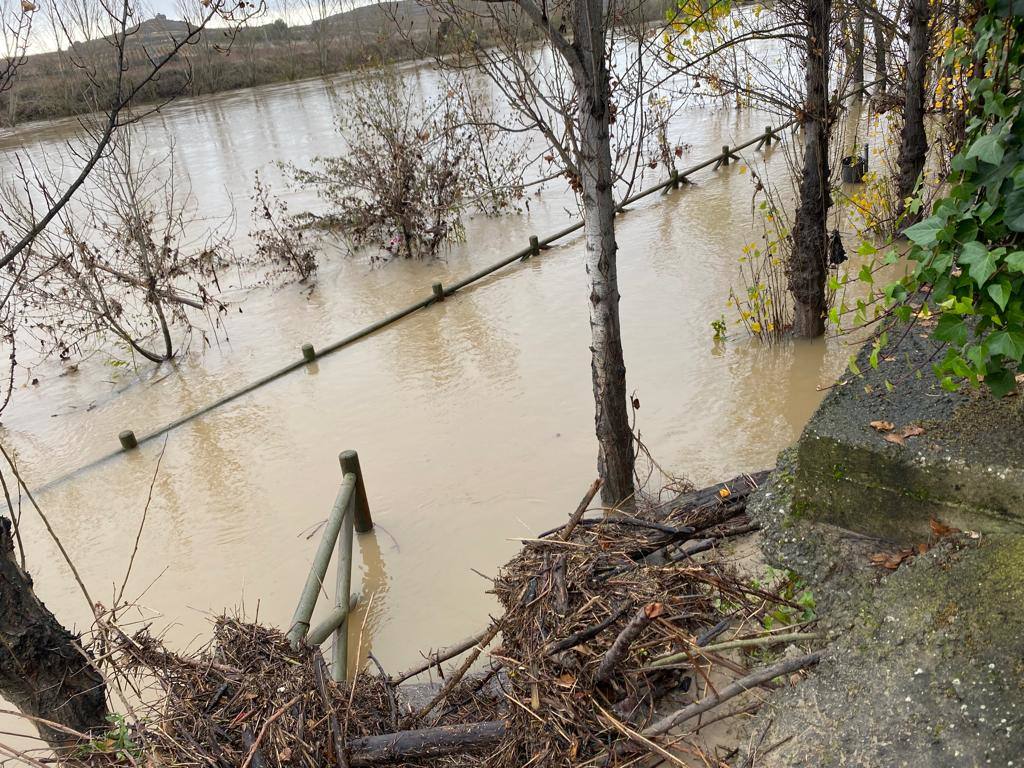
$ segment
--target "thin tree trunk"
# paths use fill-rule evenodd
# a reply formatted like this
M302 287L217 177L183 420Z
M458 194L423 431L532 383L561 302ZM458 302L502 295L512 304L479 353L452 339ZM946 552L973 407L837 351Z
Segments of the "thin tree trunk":
M59 723L79 732L104 726L107 712L103 677L95 670L74 636L61 626L54 616L34 594L31 577L15 562L11 521L0 516L0 693L25 714ZM39 724L40 733L52 746L61 746L73 741L65 732Z
M609 125L609 79L605 48L605 26L602 0L578 0L573 17L574 46L579 52L579 62L573 67L577 97L577 115L580 133L579 168L584 212L585 260L590 289L590 320L592 336L592 375L596 410L595 414L596 432L599 446L598 469L602 481L602 501L608 506L631 504L634 491L633 480L634 452L627 400L625 370L621 340L616 261L617 248L614 230L614 206Z
M854 11L856 15L852 31L853 42L852 69L852 87L857 90L855 97L858 101L862 99L865 80L865 15L863 8L858 4L854 4Z
M803 338L815 338L824 332L827 243L827 214L831 204L829 185L828 140L829 127L828 108L828 85L830 0L806 0L807 29L806 98L803 123L804 147L804 164L800 188L800 198L793 229L793 254L788 284L794 300L794 335Z
M872 20L872 26L874 45L875 79L880 81L875 87L875 95L886 95L888 82L887 54L889 43L883 27L877 20Z
M912 195L924 167L928 145L924 122L925 110L925 82L928 64L930 7L929 0L911 0L908 11L909 38L903 130L898 160L897 186L898 190L897 215L904 213L907 198ZM907 225L913 223L909 216L903 223Z

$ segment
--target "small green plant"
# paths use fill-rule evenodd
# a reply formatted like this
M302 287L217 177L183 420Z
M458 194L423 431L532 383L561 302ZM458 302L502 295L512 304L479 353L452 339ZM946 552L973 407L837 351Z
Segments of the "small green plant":
M751 583L755 588L776 594L783 602L775 604L767 611L762 619L762 625L767 631L778 625L782 626L813 621L816 617L815 609L816 603L812 590L808 588L804 579L789 569L778 569L768 566L762 579L752 579Z
M142 757L142 748L132 739L129 725L123 716L118 714L109 714L106 720L113 726L100 737L92 739L87 743L78 747L77 756L82 757L100 754L113 757L116 762L136 763L136 759Z
M720 342L726 340L727 328L727 324L724 316L720 316L720 318L712 321L710 325L713 331L713 338L716 342Z

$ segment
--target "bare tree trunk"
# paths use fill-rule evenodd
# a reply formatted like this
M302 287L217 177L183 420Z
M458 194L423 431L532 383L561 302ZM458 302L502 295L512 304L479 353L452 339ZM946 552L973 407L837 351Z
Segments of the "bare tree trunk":
M577 97L577 115L580 133L579 168L584 212L585 258L590 287L590 310L592 365L596 430L599 445L598 468L602 481L602 500L607 505L631 504L634 491L633 480L634 453L627 401L625 371L621 340L614 226L615 208L613 194L609 122L610 85L605 50L605 26L602 0L578 0L573 13L574 46L579 53L579 59L573 67Z
M31 577L16 563L9 519L0 517L0 693L25 714L56 722L80 732L104 726L107 713L104 678L95 670L74 636L61 626L54 616L34 594ZM74 739L59 730L39 724L40 734L53 746L65 745Z
M877 19L873 19L872 26L874 45L875 79L881 81L875 86L874 93L880 95L886 94L888 81L887 54L889 43L883 27Z
M860 101L863 97L863 89L865 81L865 13L861 4L854 4L852 9L856 15L852 31L853 42L852 71L852 86L856 91L856 99Z
M806 96L803 121L804 147L804 164L800 188L800 198L793 229L793 252L788 283L794 300L795 313L793 330L795 337L816 338L824 332L827 243L827 214L831 204L829 185L828 144L829 123L828 110L829 25L831 0L806 0L807 31Z
M908 10L908 58L906 70L906 88L902 137L898 160L897 188L899 197L897 203L897 215L904 213L907 198L912 195L924 166L928 147L924 123L925 109L925 82L928 64L930 5L928 0L911 0ZM903 224L914 223L908 219Z

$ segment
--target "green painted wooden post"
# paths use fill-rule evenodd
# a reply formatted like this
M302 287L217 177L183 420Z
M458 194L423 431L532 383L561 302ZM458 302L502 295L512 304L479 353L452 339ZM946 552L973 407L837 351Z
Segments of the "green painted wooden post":
M354 515L355 530L360 533L365 533L373 530L373 524L357 452L353 450L347 450L338 455L343 475L350 473L356 475L356 490L354 502L355 517Z
M132 430L125 430L119 433L119 439L122 450L127 451L137 448L138 444L136 436Z
M728 145L722 145L722 156L721 161L722 165L729 165L730 161L730 153Z
M337 550L338 554L335 590L335 612L345 610L345 616L334 632L334 645L332 659L332 676L335 682L344 682L347 678L348 654L348 611L350 607L354 514L358 508L360 482L358 472L358 459L352 451L357 469L355 475L356 482L355 491L350 498L349 505L341 533L337 542ZM346 478L352 475L352 471L346 471Z
M533 256L538 256L540 252L539 238L535 235L531 235L529 239L530 255Z
M316 360L317 355L314 346L310 343L306 343L301 346L302 355L306 362L312 362Z
M331 510L293 617L287 636L293 647L297 649L309 631L311 617L324 582L329 564L339 535L346 527L350 532L352 525L351 516L354 500L357 495L357 476L348 472L344 477L334 504ZM343 565L339 561L339 569Z
M438 282L433 284L432 289L434 297L436 301L445 301L445 296L444 289L442 283Z

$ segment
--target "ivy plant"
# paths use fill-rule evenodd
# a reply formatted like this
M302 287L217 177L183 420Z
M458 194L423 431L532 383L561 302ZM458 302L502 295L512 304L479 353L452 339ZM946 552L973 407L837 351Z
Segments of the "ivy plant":
M915 291L926 293L937 320L933 337L948 344L946 354L934 367L944 388L954 390L963 384L984 382L997 397L1016 389L1015 374L1024 371L1024 116L1021 83L1024 49L1024 3L1020 0L990 0L976 26L971 49L967 51L980 65L970 83L965 147L953 158L947 194L934 205L931 215L905 230L913 269L906 278L885 288L885 297L899 319L908 321L914 310L906 301ZM947 64L966 51L954 49L947 53ZM922 201L912 201L910 211L916 213Z

